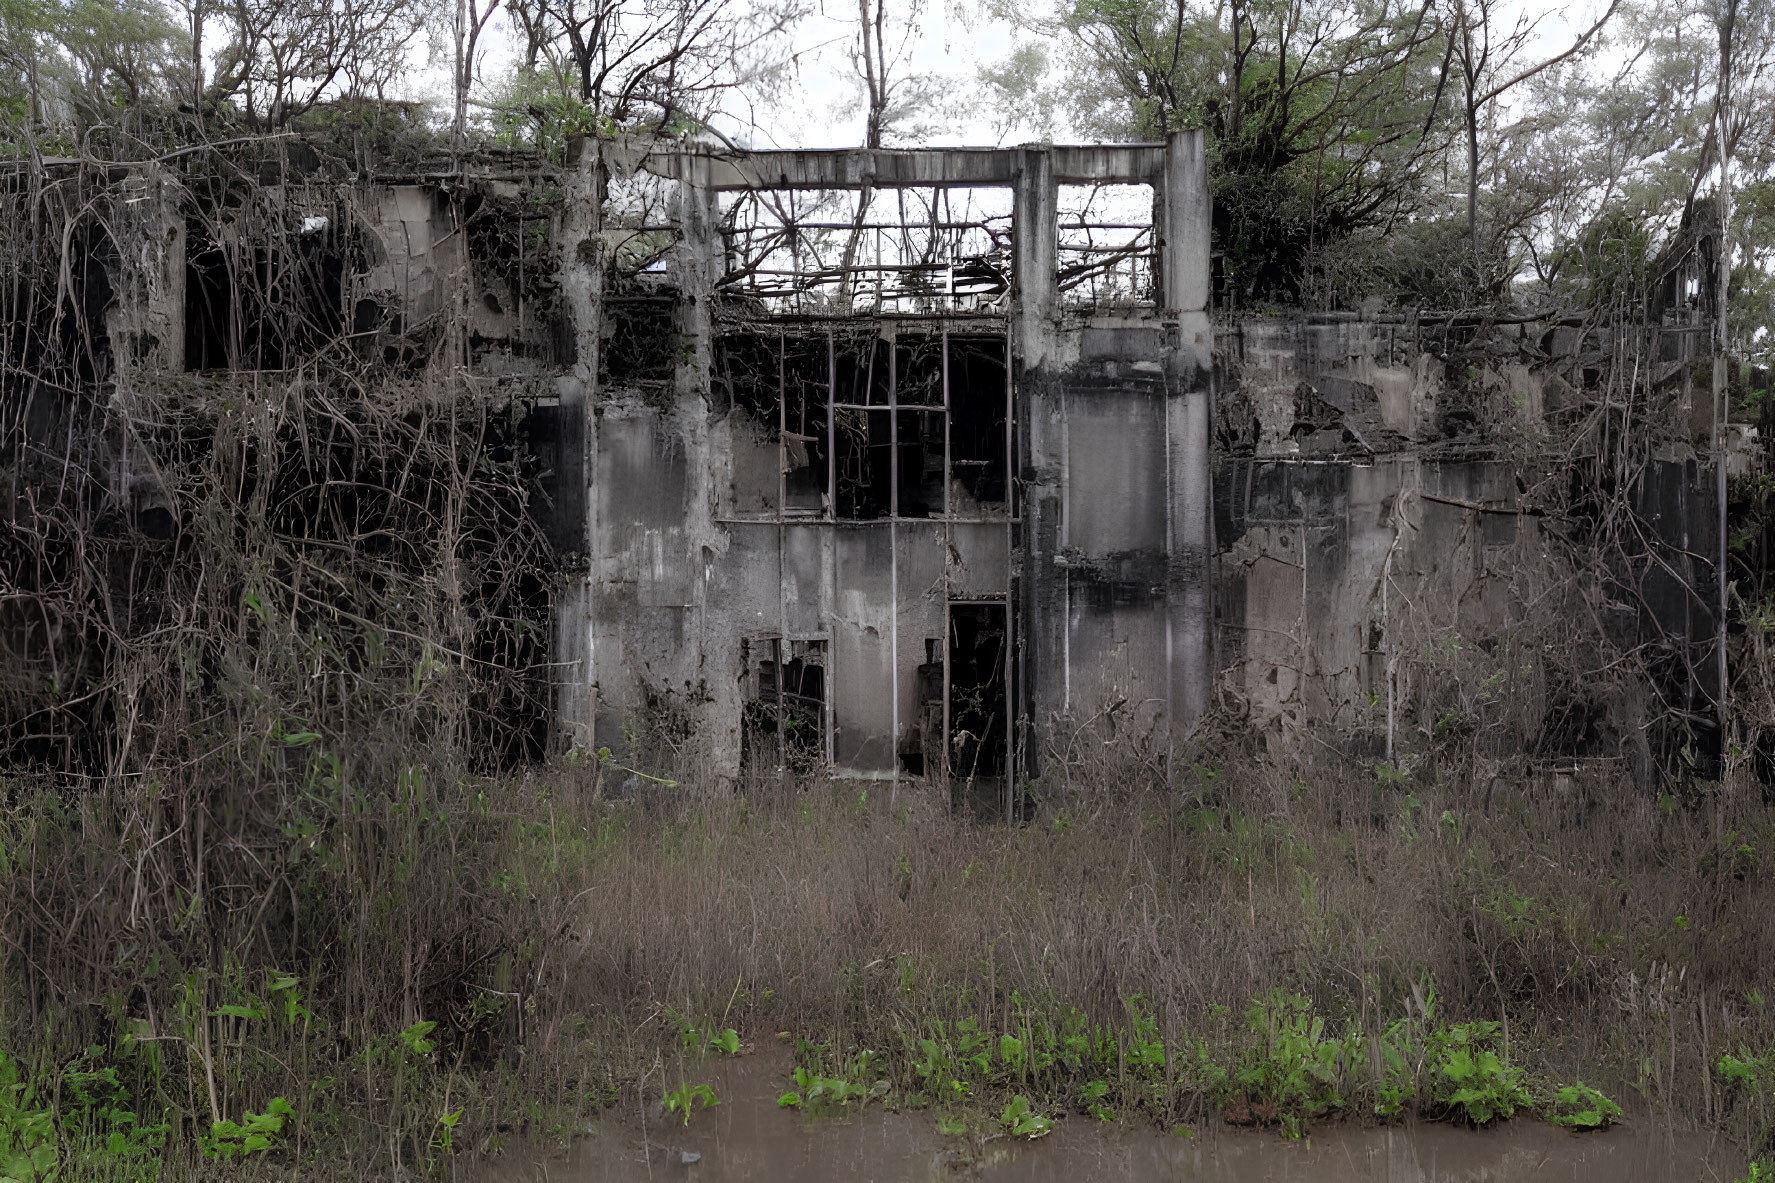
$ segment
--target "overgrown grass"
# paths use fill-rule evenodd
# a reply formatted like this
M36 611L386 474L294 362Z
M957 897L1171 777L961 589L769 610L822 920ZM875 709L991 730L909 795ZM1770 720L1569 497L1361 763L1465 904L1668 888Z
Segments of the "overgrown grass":
M0 919L8 960L0 1086L0 1152L59 1167L61 1179L139 1177L152 1161L165 1178L320 1171L389 1176L441 1170L451 1155L493 1149L516 1131L566 1137L601 1107L683 1091L674 1119L694 1121L706 1104L691 1062L793 1034L799 1071L782 1089L805 1109L832 1112L881 1100L980 1114L1026 1137L1057 1112L1169 1126L1233 1120L1297 1134L1316 1122L1425 1116L1482 1124L1529 1110L1580 1129L1651 1111L1721 1127L1761 1154L1775 1122L1775 1022L1768 1000L1775 955L1775 814L1752 790L1711 787L1662 805L1603 784L1563 799L1524 784L1475 793L1455 783L1250 763L1136 791L1078 787L1040 802L1023 825L977 824L950 814L930 789L826 783L713 796L646 781L635 798L611 801L596 758L493 781L440 764L349 761L312 744L288 750L259 786L141 785L70 797L16 784L0 835Z

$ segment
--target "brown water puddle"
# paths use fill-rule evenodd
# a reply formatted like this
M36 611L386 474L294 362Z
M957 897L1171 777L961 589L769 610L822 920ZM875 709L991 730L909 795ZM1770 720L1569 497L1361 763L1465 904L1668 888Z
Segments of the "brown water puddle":
M932 1111L890 1111L876 1104L850 1117L809 1119L775 1104L788 1073L785 1059L754 1054L737 1060L697 1064L686 1078L713 1084L721 1104L694 1114L689 1125L662 1121L654 1099L643 1129L641 1113L608 1114L568 1151L513 1147L497 1157L460 1165L460 1183L626 1183L644 1181L815 1183L841 1179L873 1183L948 1183L959 1179L1051 1183L1187 1181L1206 1183L1519 1183L1652 1183L1735 1179L1744 1168L1743 1156L1719 1138L1633 1124L1600 1134L1576 1135L1535 1120L1515 1121L1483 1132L1420 1124L1378 1129L1326 1126L1298 1145L1273 1135L1207 1128L1191 1139L1142 1129L1121 1129L1077 1117L1059 1121L1053 1133L1036 1142L938 1134Z

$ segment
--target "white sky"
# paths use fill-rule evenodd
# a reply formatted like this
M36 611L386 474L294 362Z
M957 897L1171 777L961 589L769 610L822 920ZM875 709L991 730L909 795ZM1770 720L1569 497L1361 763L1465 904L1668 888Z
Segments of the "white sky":
M855 34L856 10L847 0L816 0L817 8L793 31L791 77L781 96L751 106L749 117L717 119L718 128L737 142L759 147L843 147L860 143L863 133L861 94L849 57ZM1013 128L1000 140L992 120L979 110L978 72L983 65L1001 60L1026 39L1039 36L991 16L983 0L926 0L904 69L937 77L947 106L921 141L933 145L1016 143L1050 134L1064 141L1070 129ZM1542 15L1536 43L1523 56L1524 63L1561 50L1602 11L1605 0L1578 0L1554 6L1535 0L1506 0L1507 13L1528 12ZM501 13L483 37L482 80L495 81L513 63L515 44ZM422 90L448 107L449 68L441 61L422 71L417 82ZM736 113L747 111L743 97L729 104ZM1605 51L1604 59L1623 60Z

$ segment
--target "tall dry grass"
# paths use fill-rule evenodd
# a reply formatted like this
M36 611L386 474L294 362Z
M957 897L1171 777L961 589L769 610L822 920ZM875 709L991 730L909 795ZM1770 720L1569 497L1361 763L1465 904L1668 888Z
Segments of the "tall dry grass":
M72 1065L117 1067L139 1114L168 1120L171 1177L220 1172L196 1150L210 1125L290 1099L298 1115L261 1167L397 1175L439 1168L438 1118L461 1107L455 1147L488 1147L512 1129L568 1134L588 1112L622 1099L677 1041L674 1014L735 1026L754 1045L789 1030L833 1053L875 1048L908 1091L916 1085L903 1052L921 1035L972 1017L987 1031L1015 1031L1015 1010L1079 1014L1099 1032L1126 1031L1133 1014L1150 1014L1174 1060L1153 1112L1202 1115L1216 1098L1186 1072L1180 1048L1230 1060L1252 1039L1237 1017L1249 1001L1278 989L1303 995L1339 1030L1380 1033L1434 986L1443 1020L1502 1020L1508 1055L1538 1079L1596 1083L1639 1111L1724 1127L1750 1143L1768 1137L1769 1098L1723 1080L1719 1055L1775 1049L1775 813L1752 786L1699 788L1688 797L1648 800L1609 782L1380 781L1364 770L1246 761L1191 772L1172 788L1076 778L1012 826L954 815L937 789L823 782L716 795L644 782L629 798L610 798L619 778L587 759L493 780L441 765L368 763L349 773L316 750L287 768L295 783L198 800L163 787L62 799L19 789L0 834L0 920L10 968L2 1018L12 1055L49 1086ZM420 1049L401 1033L431 1022Z

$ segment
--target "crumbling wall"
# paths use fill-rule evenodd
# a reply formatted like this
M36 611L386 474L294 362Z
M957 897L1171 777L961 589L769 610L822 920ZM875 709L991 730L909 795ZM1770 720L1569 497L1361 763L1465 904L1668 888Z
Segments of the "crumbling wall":
M475 299L489 293L500 262L464 238L492 178L459 173L452 182L303 175L282 143L212 150L129 167L54 161L0 194L9 267L0 376L0 667L0 765L108 777L159 761L185 769L235 745L313 734L311 724L373 717L394 697L427 697L427 710L400 714L415 730L392 743L448 736L490 769L537 756L548 746L546 621L551 560L531 515L539 492L522 422L542 390L541 369L476 363L522 352L537 333L524 318L476 326Z
M1216 424L1215 530L1219 686L1225 706L1277 748L1295 748L1313 734L1367 759L1399 759L1454 744L1479 753L1562 759L1624 754L1642 780L1673 755L1716 692L1703 674L1714 622L1700 589L1712 573L1697 544L1713 527L1713 506L1698 480L1682 330L1632 337L1559 321L1487 325L1306 318L1242 322L1219 337L1224 383ZM1666 355L1662 382L1636 395L1622 369L1643 355ZM1646 417L1641 424L1613 416L1617 406Z

